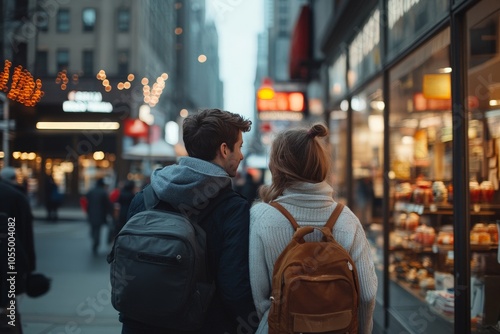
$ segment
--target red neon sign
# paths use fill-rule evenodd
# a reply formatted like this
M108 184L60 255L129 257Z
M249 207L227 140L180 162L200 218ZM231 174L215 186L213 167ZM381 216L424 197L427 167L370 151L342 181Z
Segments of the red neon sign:
M278 111L285 112L305 112L305 98L303 92L275 92L273 98L269 99L262 99L257 96L257 110L260 112L269 112L273 111L274 112Z

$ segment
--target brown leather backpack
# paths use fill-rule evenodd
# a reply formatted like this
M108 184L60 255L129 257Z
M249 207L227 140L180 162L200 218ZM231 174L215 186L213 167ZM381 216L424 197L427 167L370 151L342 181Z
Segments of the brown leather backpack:
M271 306L268 318L269 334L298 333L358 333L358 321L357 316L359 301L359 288L357 271L355 265L348 252L334 240L332 233L333 227L344 206L339 202L325 226L321 228L317 228L309 226L300 227L288 211L275 201L270 204L280 211L289 220L295 231L291 241L279 256L274 266L272 284ZM305 242L304 237L316 229L320 230L324 234L321 242Z

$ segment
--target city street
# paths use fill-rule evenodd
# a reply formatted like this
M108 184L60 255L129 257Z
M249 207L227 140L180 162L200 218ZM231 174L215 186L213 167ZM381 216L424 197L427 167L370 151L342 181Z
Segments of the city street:
M23 295L19 302L19 310L25 334L87 334L111 334L120 333L121 329L117 311L112 307L110 299L109 268L105 258L110 248L104 242L104 228L101 232L102 236L98 256L92 255L89 228L85 220L85 216L81 209L77 208L60 208L59 213L59 221L55 223L46 221L44 208L35 208L33 212L35 216L34 230L37 261L37 271L42 273L52 278L52 285L49 293L37 298L33 298Z

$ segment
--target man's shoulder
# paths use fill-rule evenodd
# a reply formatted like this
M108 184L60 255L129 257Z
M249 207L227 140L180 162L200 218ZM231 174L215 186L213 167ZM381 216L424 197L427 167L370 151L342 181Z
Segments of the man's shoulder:
M247 199L231 188L227 189L220 192L219 195L212 200L212 203L223 206L227 207L234 206L244 206L249 207Z

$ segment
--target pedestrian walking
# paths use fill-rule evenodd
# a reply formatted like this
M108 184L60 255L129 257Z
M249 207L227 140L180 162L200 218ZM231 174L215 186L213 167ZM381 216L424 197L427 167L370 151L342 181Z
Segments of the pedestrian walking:
M154 171L151 176L151 186L158 199L172 208L189 216L189 221L198 223L206 234L206 251L208 262L208 268L214 278L216 287L215 294L208 308L206 319L200 331L190 333L252 333L257 321L251 317L256 315L251 293L248 267L249 203L233 191L231 182L243 157L241 150L243 143L242 133L250 130L251 122L236 114L216 109L208 109L187 117L183 124L183 140L189 156L180 158L178 163ZM123 323L122 334L145 333L180 333L170 328L172 324L166 323L160 327L137 321L122 313L119 318ZM139 191L130 206L129 217L145 210L143 191ZM220 205L215 206L218 196L225 196L228 191L235 194Z
M136 187L135 182L131 180L127 180L121 189L116 202L118 206L118 216L116 220L115 230L115 235L120 231L125 224L127 220L128 210L129 212L130 205L136 193L135 189Z
M2 254L0 274L1 278L0 285L0 332L8 334L15 333L22 333L21 321L18 303L16 297L26 292L28 276L36 269L36 263L33 232L33 217L30 205L27 196L13 186L0 182L0 254Z
M110 236L110 227L108 221L108 216L112 219L113 207L109 197L104 179L98 178L94 187L86 194L87 202L87 215L91 230L92 248L92 253L97 256L100 239L100 235L102 226L106 226L108 229L108 235L107 239L108 243L111 241Z
M273 201L283 206L295 219L299 226L323 227L338 204L333 198L333 189L328 183L331 162L325 147L318 139L329 135L325 125L317 124L310 128L290 129L278 134L271 147L269 167L272 177L272 183L261 187L259 191L261 202L257 202L251 209L250 228L250 269L251 287L258 315L261 320L258 333L267 333L267 318L271 303L272 286L271 286L274 264L293 236L294 230L286 217L269 203ZM344 207L333 229L334 239L349 253L357 268L360 286L360 302L358 311L359 333L371 333L377 285L377 280L368 242L361 223L348 207ZM312 237L316 241L321 240L321 235L316 230Z
M52 175L48 174L45 177L45 195L44 200L47 213L47 221L58 221L58 210L61 204L62 204L63 196L60 192L56 183Z

